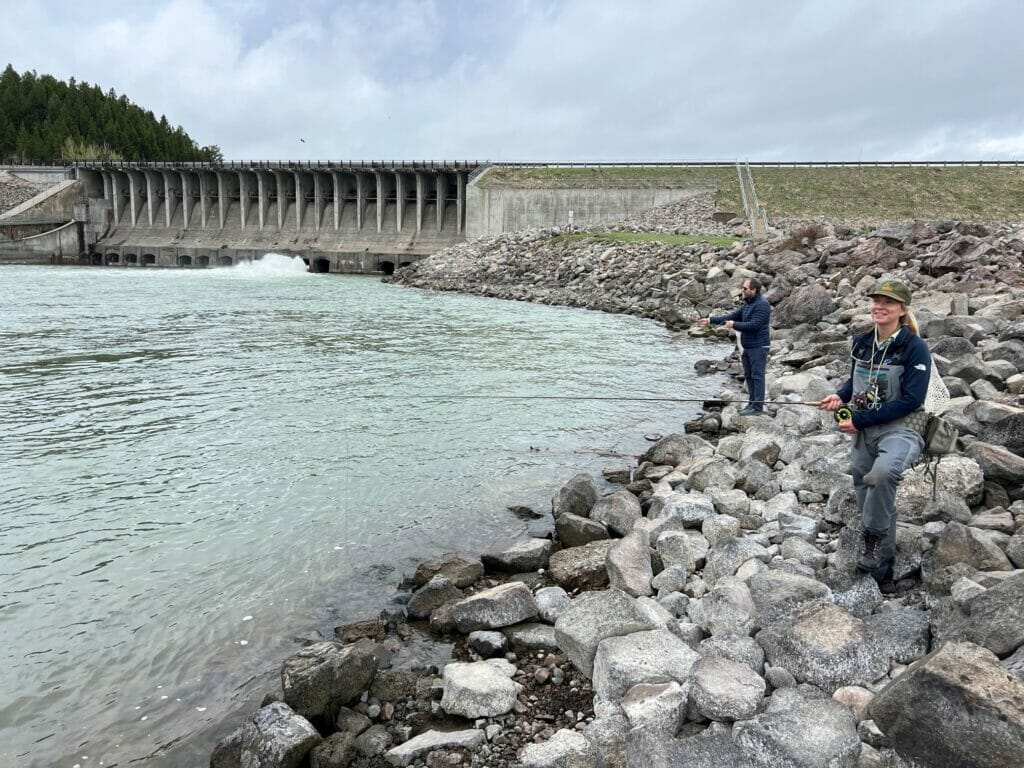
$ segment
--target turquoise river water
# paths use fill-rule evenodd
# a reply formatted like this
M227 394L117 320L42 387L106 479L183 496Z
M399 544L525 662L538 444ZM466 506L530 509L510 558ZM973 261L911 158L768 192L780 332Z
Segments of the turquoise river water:
M204 271L16 267L0 271L0 766L205 766L212 746L277 686L280 662L310 638L331 637L333 625L377 615L418 559L455 549L482 552L512 543L526 528L506 507L520 503L549 513L551 493L574 473L626 462L598 452L640 453L645 433L679 431L696 405L620 401L459 399L451 396L499 394L702 397L716 392L717 380L694 376L695 359L721 356L723 350L671 334L650 322L623 316L405 289L367 278L307 274L299 261L271 254L255 264Z

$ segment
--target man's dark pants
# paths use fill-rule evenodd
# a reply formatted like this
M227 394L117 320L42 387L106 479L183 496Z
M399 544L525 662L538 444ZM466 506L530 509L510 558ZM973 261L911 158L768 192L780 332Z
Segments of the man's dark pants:
M747 384L749 399L749 407L759 411L763 411L765 396L765 375L768 352L768 347L758 347L749 350L745 349L742 354L742 360L745 380Z

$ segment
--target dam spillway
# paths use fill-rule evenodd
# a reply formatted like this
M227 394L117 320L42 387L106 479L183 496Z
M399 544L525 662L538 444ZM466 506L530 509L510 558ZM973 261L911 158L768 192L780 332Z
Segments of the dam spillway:
M223 163L78 163L76 177L83 186L94 243L87 261L95 265L192 267L225 266L255 258L269 251L300 255L314 272L390 272L465 239L467 181L480 164L475 162L366 162L344 163L235 162Z

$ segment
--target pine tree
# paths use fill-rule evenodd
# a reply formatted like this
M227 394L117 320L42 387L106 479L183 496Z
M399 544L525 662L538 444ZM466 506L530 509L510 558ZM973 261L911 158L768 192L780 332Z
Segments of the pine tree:
M146 161L222 161L222 156L217 145L201 147L179 126L174 128L164 114L159 118L111 89L104 93L100 86L70 79L67 83L31 70L20 75L9 63L0 75L0 160L11 160L50 163L72 158L68 153L93 155L86 160L104 156Z

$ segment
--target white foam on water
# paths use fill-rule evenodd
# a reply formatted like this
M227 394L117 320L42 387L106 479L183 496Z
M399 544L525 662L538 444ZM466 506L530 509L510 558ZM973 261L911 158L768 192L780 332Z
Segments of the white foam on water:
M301 258L278 253L271 252L254 261L242 261L230 267L217 268L213 271L225 276L235 276L251 278L276 277L295 277L309 274L307 266Z

